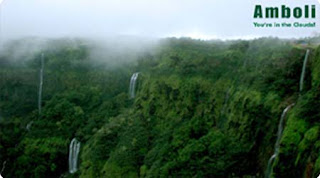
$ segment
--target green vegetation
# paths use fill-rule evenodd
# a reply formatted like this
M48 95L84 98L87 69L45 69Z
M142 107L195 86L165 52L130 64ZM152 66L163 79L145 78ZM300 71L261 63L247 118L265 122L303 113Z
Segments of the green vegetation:
M241 177L252 176L263 177L269 159L273 152L279 120L283 109L291 103L297 103L288 113L280 145L280 153L273 166L273 177L316 177L320 172L320 124L318 120L320 116L320 47L308 46L311 51L306 73L304 91L299 93L299 81L306 48L293 42L274 38L264 38L248 41L202 41L185 38L177 39L162 39L154 50L133 53L123 50L121 63L111 65L108 59L97 59L92 53L93 47L84 40L71 41L66 39L48 41L42 49L20 55L17 46L24 44L24 41L15 41L6 47L5 53L0 56L0 171L2 162L7 161L3 174L6 177L150 177ZM79 170L74 174L68 174L68 163L69 143L75 137L82 143L79 159ZM45 55L42 113L38 115L37 102L38 96L40 58L42 51ZM137 82L135 99L129 99L128 90L131 75L135 72L140 72ZM117 58L110 50L105 50L105 58ZM33 124L29 130L25 128L32 120Z

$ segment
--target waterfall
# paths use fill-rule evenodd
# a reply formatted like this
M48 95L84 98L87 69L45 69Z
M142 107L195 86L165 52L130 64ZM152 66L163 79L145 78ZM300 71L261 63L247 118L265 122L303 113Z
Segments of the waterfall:
M39 83L38 98L38 110L39 116L41 116L41 112L42 100L42 94L43 84L43 80L44 64L44 55L42 52L41 57L41 65L39 75ZM31 121L27 124L26 128L29 132L30 130L30 129L33 123L33 121Z
M269 178L271 176L272 170L272 165L276 157L278 156L280 148L280 140L282 136L283 130L283 123L287 113L291 107L293 107L295 103L288 105L284 110L283 110L280 121L278 126L277 137L277 138L274 149L274 153L270 158L268 162L267 170L266 171L266 176L264 177Z
M277 156L278 156L280 148L280 140L282 136L283 128L283 123L287 113L289 109L294 106L295 103L293 103L285 108L282 113L279 125L278 126L277 139L275 144L274 153L270 158L268 161L268 163L265 177L267 178L271 177L273 167L273 163ZM303 88L304 79L305 75L306 66L308 61L308 58L310 51L311 50L307 49L304 60L301 74L300 79L299 88L299 92L302 92Z
M7 161L4 161L2 165L2 168L0 172L0 177L1 175L5 169Z
M136 83L139 73L140 72L137 72L133 74L130 81L129 92L129 94L130 98L134 98L135 96L135 91Z
M39 76L40 74L39 79L40 79L39 83L38 102L38 107L39 115L41 115L41 111L42 99L42 95L43 83L43 79L44 63L44 55L42 52L41 57L41 66Z
M76 172L77 170L78 156L80 149L80 142L75 138L73 138L70 144L69 149L69 172L72 174Z
M41 57L41 62L40 66L41 64L39 75L39 82L38 99L38 110L39 116L41 115L41 111L42 99L42 94L43 84L43 80L44 64L44 55L42 52ZM26 126L27 131L30 131L30 129L33 123L33 121L30 121Z
M306 67L307 63L310 50L308 49L307 49L304 60L303 65L303 66L300 79L300 84L299 91L301 92L303 89L303 85L305 74Z
M26 125L26 129L29 131L33 123L33 121L31 121Z

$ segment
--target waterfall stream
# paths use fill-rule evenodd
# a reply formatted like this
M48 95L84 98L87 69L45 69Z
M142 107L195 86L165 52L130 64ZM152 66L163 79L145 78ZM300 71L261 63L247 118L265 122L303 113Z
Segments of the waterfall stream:
M135 96L135 91L136 83L139 73L140 72L137 72L133 74L130 81L129 92L129 94L130 98L134 98Z
M42 52L41 57L40 65L39 78L39 82L38 99L38 110L39 116L41 115L42 99L43 82L44 65L44 55ZM33 123L33 121L31 121L26 125L26 128L29 132L30 130L30 129Z
M33 123L33 121L31 121L26 125L26 129L29 131Z
M4 161L2 165L2 170L1 168L0 175L1 175L5 169L7 161Z
M76 172L78 167L78 157L80 149L80 142L75 138L73 138L70 144L69 149L69 172L72 174Z
M38 100L38 107L39 115L41 115L41 111L42 99L42 95L43 83L43 79L44 63L44 55L42 52L41 57L41 66L39 76L39 85Z
M293 107L295 103L291 104L284 109L282 113L278 127L277 135L277 139L275 144L274 153L270 158L268 162L267 170L266 171L266 176L264 177L269 178L271 176L273 163L276 157L278 156L280 148L280 141L282 136L283 130L283 126L284 120L286 116L288 111Z
M302 71L301 73L300 82L299 91L301 92L303 90L303 86L305 74L306 67L308 59L308 58L310 51L311 50L307 49L304 60L303 65Z
M266 173L265 177L268 178L271 176L273 168L273 163L277 156L278 156L280 148L280 141L282 136L283 130L283 123L287 113L289 109L294 106L295 103L293 103L285 108L282 113L280 121L278 126L277 139L275 144L274 153L270 158L268 162ZM302 71L301 73L299 85L299 92L302 92L303 90L303 86L305 75L306 67L308 60L308 58L310 51L311 50L307 49L303 63Z
M44 65L44 55L42 52L41 57L40 66L39 77L39 81L38 98L38 112L39 116L41 115L42 99L43 82ZM30 131L31 127L33 123L33 120L29 122L26 126L27 131Z

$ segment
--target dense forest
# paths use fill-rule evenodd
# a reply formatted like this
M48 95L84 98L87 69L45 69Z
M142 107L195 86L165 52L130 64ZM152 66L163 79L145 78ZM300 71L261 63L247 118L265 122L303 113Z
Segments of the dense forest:
M318 38L310 38L298 40L287 40L275 38L261 38L252 40L212 41L195 40L187 38L168 38L144 44L138 41L129 45L118 43L99 44L85 39L57 39L43 40L26 38L8 42L0 52L0 174L6 178L33 177L79 177L83 178L98 177L298 177L317 177L320 173L320 122L316 119L320 119L320 48L317 44ZM74 168L70 172L70 154L73 148L69 143L78 144L79 151ZM270 164L270 175L266 175L268 164L275 151L275 145L279 138L279 150ZM283 131L279 137L279 122L283 117ZM306 50L311 51L306 61ZM292 105L284 115L284 109Z

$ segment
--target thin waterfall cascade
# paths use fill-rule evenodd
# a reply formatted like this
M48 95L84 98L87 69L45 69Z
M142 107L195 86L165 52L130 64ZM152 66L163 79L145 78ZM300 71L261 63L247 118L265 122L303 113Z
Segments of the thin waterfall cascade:
M26 125L26 129L29 131L33 123L33 121L31 121Z
M282 113L279 125L278 126L277 139L275 144L274 153L270 158L268 161L267 169L266 172L265 176L266 178L270 178L273 171L273 163L277 156L278 156L280 149L280 141L282 136L283 130L283 123L287 113L294 105L296 103L293 103L285 108ZM306 67L307 64L310 51L311 50L307 49L303 63L302 71L301 73L299 85L299 92L301 92L303 91L303 87L305 75Z
M308 61L308 58L310 51L311 50L307 49L304 60L301 74L299 86L299 91L301 92L303 90L303 86L305 75L306 66Z
M2 165L2 170L1 168L0 175L1 175L5 169L7 161L4 161Z
M41 57L41 66L39 76L39 85L38 100L38 107L39 115L41 115L42 98L43 80L44 64L44 55L42 52Z
M78 169L78 157L80 150L80 142L75 138L73 138L70 144L69 149L69 171L71 174L75 173Z
M275 159L278 155L280 150L280 142L283 132L284 119L286 118L287 112L296 104L294 103L288 106L283 110L280 121L278 126L277 137L277 138L274 149L274 153L270 158L268 162L268 164L266 172L266 178L270 178L272 172L273 164L273 163Z
M39 116L41 115L42 101L42 95L43 85L43 81L44 65L44 55L42 52L41 57L41 62L40 66L41 64L39 75L39 82L38 99L38 110ZM31 121L27 124L26 128L29 132L33 123L33 121Z
M139 73L140 72L137 72L133 74L130 81L129 92L129 94L130 98L134 98L135 97L135 93L136 83Z

